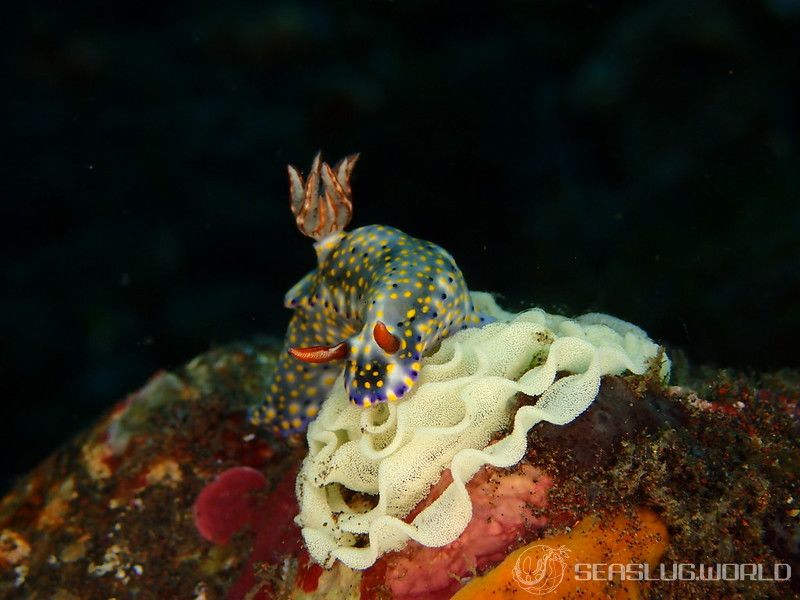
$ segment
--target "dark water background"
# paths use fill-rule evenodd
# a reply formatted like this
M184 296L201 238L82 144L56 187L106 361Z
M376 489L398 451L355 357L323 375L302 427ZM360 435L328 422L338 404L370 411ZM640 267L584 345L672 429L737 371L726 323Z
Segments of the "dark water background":
M2 238L0 490L158 369L177 366L213 345L262 332L281 336L290 315L280 307L283 293L313 265L312 245L295 230L288 209L285 163L306 169L318 147L332 160L356 150L363 154L354 176L355 226L383 222L445 246L456 258L472 288L502 292L510 309L529 303L565 313L604 311L641 325L656 339L685 349L694 362L765 370L798 365L800 243L800 3L787 0L736 2L653 0L608 3L549 1L485 3L483 8L436 2L184 2L150 6L122 0L115 2L39 2L6 15L3 56L5 113Z

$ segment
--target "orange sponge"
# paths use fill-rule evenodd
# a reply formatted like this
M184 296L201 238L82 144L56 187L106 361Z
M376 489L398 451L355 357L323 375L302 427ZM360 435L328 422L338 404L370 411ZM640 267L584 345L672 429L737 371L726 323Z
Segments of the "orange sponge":
M652 568L661 557L668 543L668 536L665 524L656 514L647 509L637 509L633 518L622 514L612 517L593 516L585 518L569 533L543 538L513 552L500 564L484 575L473 579L454 596L452 600L476 600L510 598L541 599L564 598L639 598L642 584L636 578L638 572L643 579L644 568L639 565L646 563Z

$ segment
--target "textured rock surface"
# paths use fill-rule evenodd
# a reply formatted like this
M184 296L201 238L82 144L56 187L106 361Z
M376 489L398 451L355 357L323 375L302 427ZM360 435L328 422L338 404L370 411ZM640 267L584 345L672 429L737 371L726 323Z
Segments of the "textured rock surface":
M370 598L448 598L477 573L489 573L505 556L543 536L557 537L586 517L606 519L648 506L666 525L670 536L663 562L788 562L800 573L800 509L798 432L798 374L792 371L752 378L719 371L682 376L692 387L661 388L655 377L605 377L599 396L590 409L567 427L540 424L531 431L527 456L516 469L482 469L469 486L477 514L463 538L437 552L412 543L401 552L386 555L367 571L356 573L338 564L328 572L309 562L293 519L297 510L293 494L295 473L305 449L273 445L244 421L244 408L260 399L274 363L274 346L265 343L232 345L201 356L179 370L157 373L144 387L111 409L93 428L72 440L19 482L0 505L0 598L279 598L283 597ZM796 576L793 583L671 582L644 589L655 597L789 597L800 592ZM530 480L536 492L528 499L518 485ZM537 399L519 395L520 405ZM509 508L518 514L497 518ZM492 534L500 544L486 544Z

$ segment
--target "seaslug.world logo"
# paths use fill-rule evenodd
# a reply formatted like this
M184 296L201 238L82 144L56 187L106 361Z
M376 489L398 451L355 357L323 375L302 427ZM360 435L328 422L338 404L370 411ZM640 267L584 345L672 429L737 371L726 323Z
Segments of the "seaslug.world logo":
M525 591L534 595L542 595L553 591L560 585L566 575L566 558L570 551L567 547L562 545L556 548L543 544L536 544L527 549L518 557L513 569L513 577L516 583Z
M768 565L753 563L722 563L704 564L680 563L651 565L647 563L592 563L574 562L568 566L568 558L572 550L563 545L555 547L544 544L535 544L522 552L517 558L512 571L513 579L520 588L532 595L543 595L554 591L564 580L568 572L572 581L638 581L642 582L657 581L697 581L712 582L723 581L788 582L792 577L791 565L781 562Z

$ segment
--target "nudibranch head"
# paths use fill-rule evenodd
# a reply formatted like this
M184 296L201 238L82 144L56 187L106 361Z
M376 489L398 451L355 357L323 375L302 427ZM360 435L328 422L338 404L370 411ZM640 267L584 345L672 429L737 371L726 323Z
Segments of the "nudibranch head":
M398 400L413 387L418 377L421 366L419 350L408 351L409 342L394 333L380 320L366 323L361 333L350 340L350 354L344 368L344 385L352 402L361 406L368 407L376 403Z

